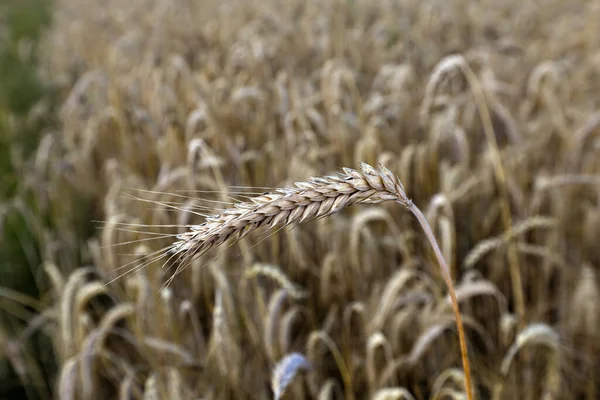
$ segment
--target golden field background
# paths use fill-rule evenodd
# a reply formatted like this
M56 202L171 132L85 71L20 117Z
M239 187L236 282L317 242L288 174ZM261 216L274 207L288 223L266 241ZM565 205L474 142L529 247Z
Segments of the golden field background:
M384 165L400 177L410 198L423 210L450 265L465 325L477 399L600 399L600 297L598 275L600 264L600 1L332 0L319 1L55 0L52 25L43 35L39 46L41 77L54 85L59 108L31 156L22 162L23 196L33 197L35 206L21 206L39 248L38 299L6 290L4 313L17 315L22 324L0 324L0 356L14 371L30 398L93 399L269 399L286 381L273 372L278 362L294 352L303 355L312 368L287 369L294 376L282 399L464 399L464 381L454 320L445 285L428 242L412 215L396 204L351 207L334 216L278 231L262 231L204 254L163 286L179 266L147 261L143 256L168 245L190 225L252 191L260 193L364 163ZM44 346L25 345L35 331L49 339ZM25 117L33 120L46 110L43 104ZM90 230L89 221L103 221Z

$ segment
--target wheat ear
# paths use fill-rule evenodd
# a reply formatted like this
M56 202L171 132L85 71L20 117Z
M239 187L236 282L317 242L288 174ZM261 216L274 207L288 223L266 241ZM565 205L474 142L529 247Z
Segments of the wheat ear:
M242 202L215 215L207 218L205 222L176 237L180 239L171 246L170 253L180 261L188 261L193 257L198 256L220 245L232 237L242 238L259 227L266 226L270 227L297 224L329 216L348 206L359 204L374 204L386 201L395 201L403 205L415 215L433 248L449 291L458 329L462 361L464 370L467 399L472 400L472 386L463 324L450 273L434 235L423 213L409 199L399 178L381 164L378 169L361 162L361 171L347 168L337 175L313 178L306 182L296 183L294 188L284 188L252 198L247 202Z

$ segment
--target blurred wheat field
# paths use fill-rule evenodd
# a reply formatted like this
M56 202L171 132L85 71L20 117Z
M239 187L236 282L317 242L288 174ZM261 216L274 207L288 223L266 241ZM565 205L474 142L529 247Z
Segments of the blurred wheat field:
M60 101L59 126L45 134L23 179L32 184L55 229L40 232L46 294L28 328L50 336L59 367L52 396L58 399L466 399L455 321L443 277L418 222L398 204L355 205L327 218L279 230L260 230L211 250L185 265L151 258L209 215L261 193L368 163L384 165L401 178L409 198L422 209L437 238L453 278L464 321L477 399L600 399L600 290L598 286L600 215L600 1L332 0L316 1L56 0L53 25L42 40L42 75L57 85ZM91 236L82 235L76 224L83 206L89 221L102 221ZM36 386L36 353L24 358L23 376ZM0 355L11 359L17 339L8 340Z

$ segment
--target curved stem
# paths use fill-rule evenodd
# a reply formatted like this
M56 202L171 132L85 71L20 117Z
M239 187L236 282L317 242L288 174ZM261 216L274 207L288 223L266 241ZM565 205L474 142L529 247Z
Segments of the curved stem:
M455 316L459 339L463 367L465 378L465 389L468 400L473 400L470 367L463 324L458 302L455 293L454 288L448 267L430 226L425 217L418 207L410 202L403 203L416 217L424 231L434 251L441 269L448 288L451 299L452 306Z

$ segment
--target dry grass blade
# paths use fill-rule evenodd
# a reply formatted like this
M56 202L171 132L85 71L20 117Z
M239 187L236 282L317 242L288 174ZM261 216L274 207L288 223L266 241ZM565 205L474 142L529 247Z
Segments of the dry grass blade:
M442 399L446 397L443 394L445 390L449 390L452 388L447 388L448 384L454 384L453 387L459 387L464 385L464 373L461 371L454 368L451 368L446 370L439 375L434 383L432 390L431 400Z
M477 244L467 255L464 262L465 268L471 268L477 264L486 254L510 242L515 238L533 229L542 228L549 228L556 225L556 220L553 218L542 216L533 216L533 217L514 225L510 230L497 237L487 239Z
M413 279L416 275L415 270L406 267L397 271L389 280L382 292L380 299L377 305L377 309L367 325L367 327L370 332L374 332L382 328L383 324L388 317L390 312L394 306L394 301L403 290L411 279Z
M60 397L60 399L73 400L77 398L77 370L78 362L77 357L71 357L65 361L61 369L58 386L58 394Z
M560 360L561 356L560 345L560 336L553 328L548 325L540 323L533 323L528 326L518 334L515 342L510 347L501 364L500 371L503 377L506 378L510 371L514 358L519 352L530 345L536 345L546 347L550 354L546 363L546 384L543 397L545 399L556 398L559 391L561 382L560 371ZM502 392L503 386L500 382L495 388L496 396L499 396Z
M308 371L312 369L312 364L302 355L298 353L291 353L280 360L275 367L273 372L271 384L275 400L280 400L287 388L292 382L298 373L303 370Z
M501 372L505 377L508 373L511 365L514 358L520 349L530 344L534 344L546 346L556 354L560 349L560 338L557 332L549 326L545 324L531 324L518 335L516 340L507 353L501 365Z
M377 388L377 377L381 375L382 368L377 365L387 365L393 361L393 350L387 338L380 332L376 332L368 338L366 354L366 369L368 382L370 386L370 390L373 394Z
M281 285L282 288L287 291L292 298L298 300L306 297L306 291L290 280L281 269L274 265L260 263L256 263L246 270L245 276L252 277L260 275L266 276L272 279Z
M148 378L145 383L144 388L144 393L143 400L160 400L162 397L159 388L159 384L157 374L153 372Z
M377 391L373 396L373 400L413 400L415 399L412 395L407 389L403 388L382 388Z
M332 355L341 376L344 386L344 390L350 399L354 398L351 388L352 388L352 378L348 366L336 344L327 333L321 330L321 331L313 331L309 337L307 346L309 359L314 360L318 359L318 343L321 342Z
M338 381L333 379L329 379L322 385L319 391L317 398L319 400L328 400L341 398L343 397L343 393Z

